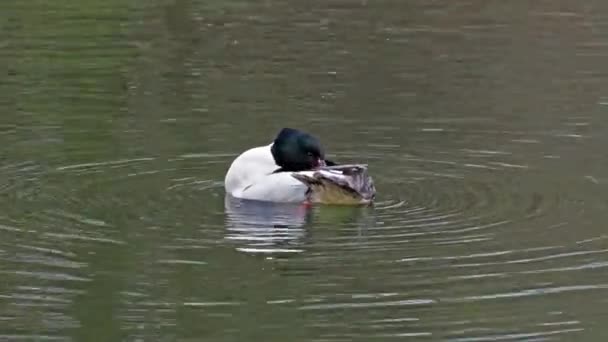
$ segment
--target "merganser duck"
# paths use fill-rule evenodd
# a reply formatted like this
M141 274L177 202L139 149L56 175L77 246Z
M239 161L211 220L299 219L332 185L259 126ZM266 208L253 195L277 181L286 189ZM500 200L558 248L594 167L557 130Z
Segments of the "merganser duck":
M225 190L229 195L237 198L272 202L297 203L345 204L352 205L370 204L375 196L375 189L372 178L368 176L366 165L359 164L345 165L339 165L325 158L325 153L318 140L314 136L296 129L288 128L283 128L271 144L252 148L239 155L232 163L225 177Z

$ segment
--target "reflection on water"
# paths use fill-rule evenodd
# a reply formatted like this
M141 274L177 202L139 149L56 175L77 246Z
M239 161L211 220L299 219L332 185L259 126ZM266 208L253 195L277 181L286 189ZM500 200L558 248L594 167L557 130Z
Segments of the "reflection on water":
M302 204L275 203L259 201L243 200L226 195L225 199L226 227L227 232L226 239L239 245L236 249L241 252L274 254L304 252L307 246L314 242L313 231L316 224L331 225L333 229L346 225L351 226L357 230L357 235L362 236L373 227L374 216L372 207L323 206L313 207Z
M253 253L276 253L301 252L306 235L305 225L311 221L311 208L303 205L269 203L258 201L242 200L226 195L225 201L227 240L234 241L246 245L237 249L241 251Z
M608 73L606 66L608 11L603 1L492 2L471 0L454 2L404 1L133 1L127 6L120 0L81 4L60 0L49 2L8 1L0 11L0 266L0 340L116 341L121 340L298 341L446 340L451 341L601 341L606 334L608 271L606 176ZM268 143L282 126L299 127L320 136L332 160L368 164L378 192L378 201L370 208L283 205L235 200L225 197L222 181L231 160L244 149Z

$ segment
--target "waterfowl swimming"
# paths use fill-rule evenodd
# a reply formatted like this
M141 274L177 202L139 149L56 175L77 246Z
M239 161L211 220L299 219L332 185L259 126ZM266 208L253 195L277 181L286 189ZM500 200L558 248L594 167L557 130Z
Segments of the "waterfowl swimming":
M375 195L375 187L365 165L339 165L325 158L325 152L316 137L296 129L284 128L278 134L271 144L252 148L239 155L232 163L225 177L225 188L227 193L233 197L245 199L275 202L293 202L300 203L304 202L334 204L370 204Z

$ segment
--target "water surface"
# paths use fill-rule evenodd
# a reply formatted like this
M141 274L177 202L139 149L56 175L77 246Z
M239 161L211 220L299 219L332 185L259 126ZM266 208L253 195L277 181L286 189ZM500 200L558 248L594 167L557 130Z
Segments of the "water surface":
M112 1L100 3L16 2L0 5L0 211L0 340L51 340L368 341L372 340L519 341L599 341L606 335L608 272L606 165L608 91L608 9L603 1L461 1L454 3L419 1L147 1ZM371 208L304 207L233 201L224 197L223 176L232 159L246 148L268 143L282 126L298 127L317 134L336 161L368 163L378 190L378 202Z

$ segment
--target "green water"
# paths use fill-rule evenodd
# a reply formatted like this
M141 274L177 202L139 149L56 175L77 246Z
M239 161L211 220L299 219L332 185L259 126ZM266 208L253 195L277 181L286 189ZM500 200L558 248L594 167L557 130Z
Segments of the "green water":
M608 6L602 1L349 1L96 1L4 1L0 10L0 340L133 341L364 341L380 340L505 341L601 341L607 335L608 241L604 225L608 216L606 147L608 143ZM232 159L246 148L267 144L282 126L298 127L316 134L336 161L368 163L379 197L373 208L301 207L236 203L224 198L223 177Z

